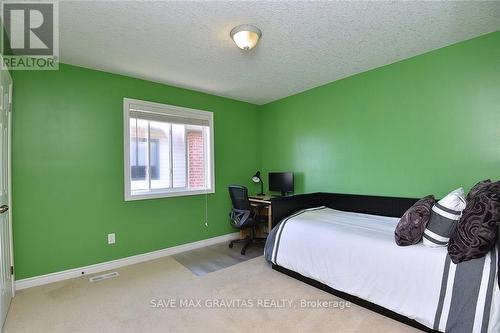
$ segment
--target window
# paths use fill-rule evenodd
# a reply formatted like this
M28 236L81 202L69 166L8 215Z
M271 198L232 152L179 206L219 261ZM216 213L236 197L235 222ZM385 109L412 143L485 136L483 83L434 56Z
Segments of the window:
M124 101L125 201L207 193L214 193L213 138L213 116L211 112L196 110L125 98Z

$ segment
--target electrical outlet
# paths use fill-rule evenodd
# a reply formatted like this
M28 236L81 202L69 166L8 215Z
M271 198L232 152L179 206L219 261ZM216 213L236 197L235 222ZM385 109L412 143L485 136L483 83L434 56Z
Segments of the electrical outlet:
M108 243L108 244L112 245L110 244L115 244L115 233L111 233L107 235Z

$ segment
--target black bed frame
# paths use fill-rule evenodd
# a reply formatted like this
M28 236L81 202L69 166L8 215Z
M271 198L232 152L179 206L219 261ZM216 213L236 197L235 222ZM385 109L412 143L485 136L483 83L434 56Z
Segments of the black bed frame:
M272 221L273 227L283 219L297 211L304 209L322 206L345 211L393 217L401 217L407 209L411 207L419 199L411 198L390 197L346 194L330 193L313 193L275 198L271 199ZM378 305L335 289L313 279L304 276L298 273L273 264L271 268L336 296L369 309L385 316L393 319L426 332L439 332L423 325L414 320ZM497 245L500 246L500 236L497 240ZM500 285L500 274L498 284Z

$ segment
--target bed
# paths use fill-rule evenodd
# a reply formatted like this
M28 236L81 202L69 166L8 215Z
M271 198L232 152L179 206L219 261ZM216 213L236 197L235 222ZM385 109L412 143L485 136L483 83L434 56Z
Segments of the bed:
M423 330L458 333L475 332L500 332L500 292L498 278L498 245L485 257L456 265L452 263L445 248L429 248L420 244L399 248L394 241L394 229L404 211L414 203L417 199L395 198L317 193L274 200L272 204L274 227L268 237L265 248L265 258L272 263L273 268L357 303Z

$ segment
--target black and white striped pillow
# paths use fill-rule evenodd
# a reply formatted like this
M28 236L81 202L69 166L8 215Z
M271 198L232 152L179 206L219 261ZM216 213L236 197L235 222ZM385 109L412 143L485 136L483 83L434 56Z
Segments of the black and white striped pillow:
M436 203L432 208L430 220L424 232L423 239L423 244L432 247L443 247L448 245L449 240L456 228L458 222L466 205L466 201L464 197L464 192L462 188L460 188L450 193L445 197Z

